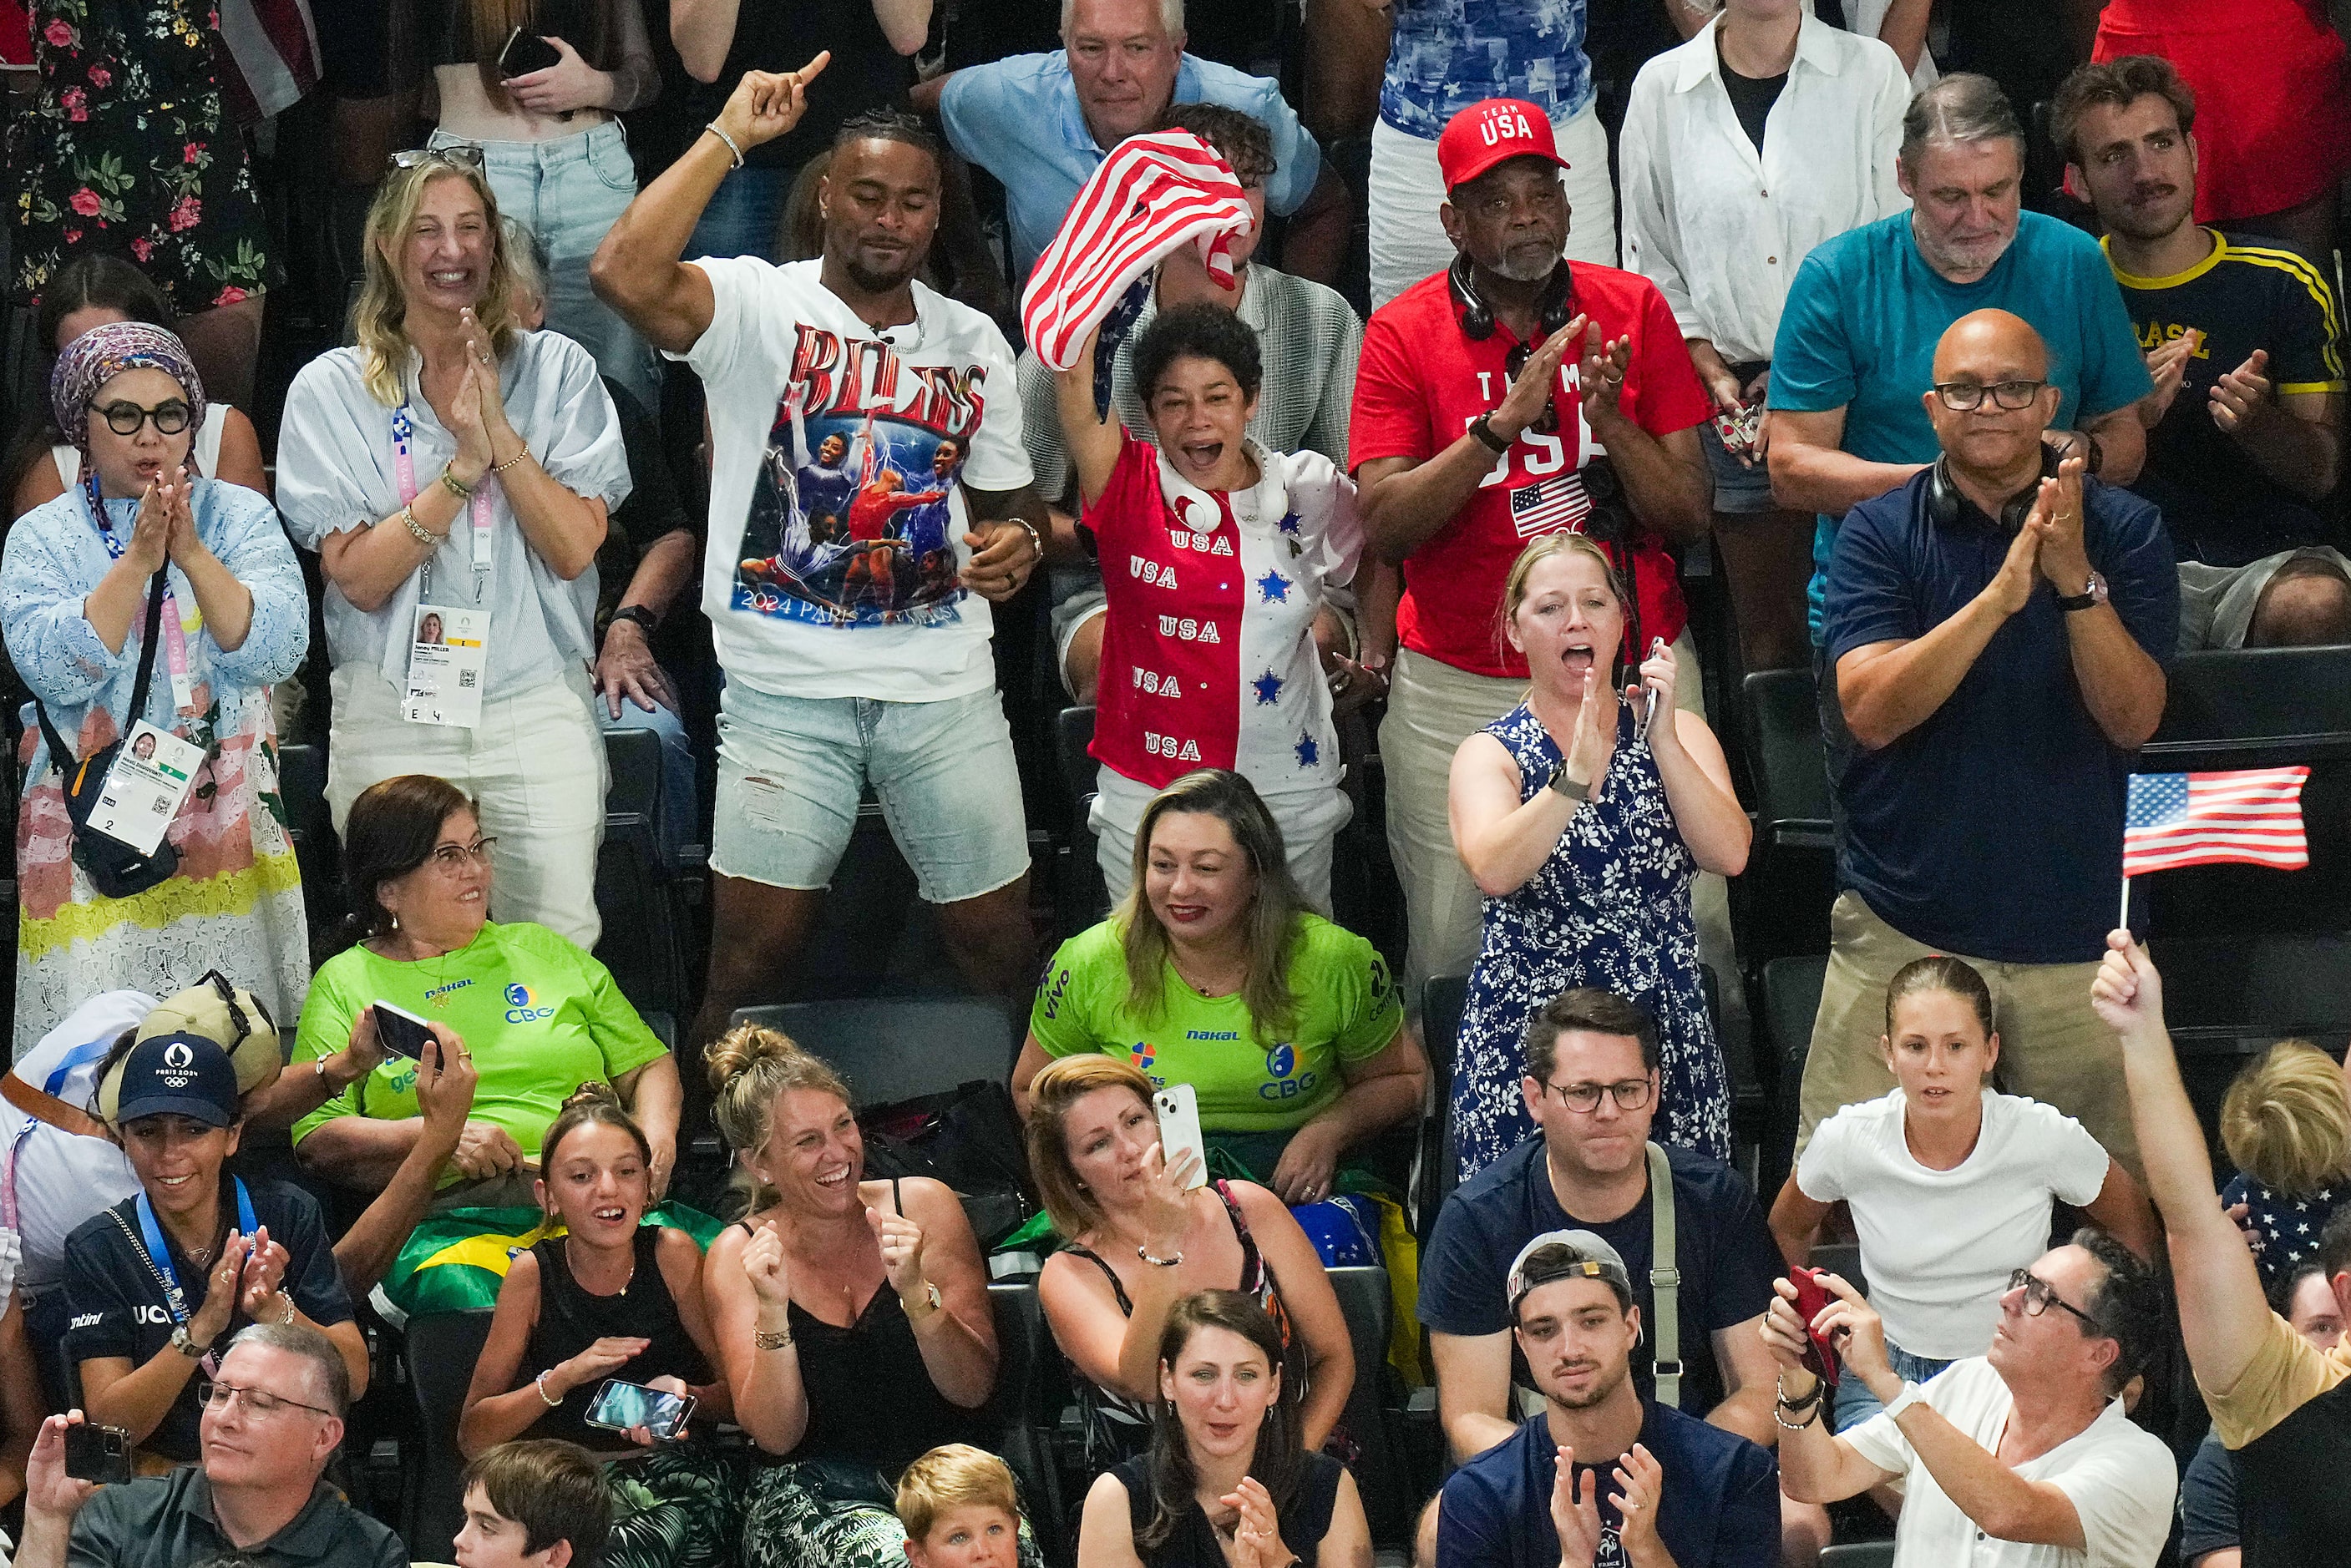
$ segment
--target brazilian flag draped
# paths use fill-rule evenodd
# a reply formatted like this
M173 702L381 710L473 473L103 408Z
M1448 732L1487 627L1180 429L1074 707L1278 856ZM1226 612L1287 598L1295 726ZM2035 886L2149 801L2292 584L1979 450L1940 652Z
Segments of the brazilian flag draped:
M512 1254L567 1231L535 1207L455 1209L426 1219L413 1231L380 1287L391 1303L409 1317L493 1309ZM684 1203L667 1200L644 1213L641 1224L673 1227L687 1232L705 1251L724 1228L723 1221Z

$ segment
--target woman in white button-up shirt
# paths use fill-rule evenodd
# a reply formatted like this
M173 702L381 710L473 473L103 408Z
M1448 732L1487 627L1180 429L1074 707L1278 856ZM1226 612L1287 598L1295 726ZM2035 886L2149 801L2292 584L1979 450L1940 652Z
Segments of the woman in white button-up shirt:
M318 554L327 584L323 617L333 665L327 799L339 832L357 795L384 778L417 773L446 779L477 800L482 833L496 841L493 916L501 922L537 922L590 950L601 934L593 886L607 777L602 740L590 711L597 547L631 484L619 421L588 350L559 333L521 328L495 198L477 158L463 148L398 155L367 222L367 284L354 315L358 345L324 353L298 374L286 398L277 475L279 504L295 541Z
M1649 61L1636 78L1620 141L1625 266L1656 282L1679 323L1702 380L1726 415L1750 404L1761 414L1773 340L1789 286L1806 254L1823 241L1904 208L1895 161L1911 86L1896 55L1886 44L1818 22L1803 0L1733 0L1688 42ZM1749 669L1803 663L1807 657L1802 613L1812 520L1773 512L1764 459L1770 425L1763 418L1751 450L1733 456L1711 425L1700 427L1715 477L1717 529Z

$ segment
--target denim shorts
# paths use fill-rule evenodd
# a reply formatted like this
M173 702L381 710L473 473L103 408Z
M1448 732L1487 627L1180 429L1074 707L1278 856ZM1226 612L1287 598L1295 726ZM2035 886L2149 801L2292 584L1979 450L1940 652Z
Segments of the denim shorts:
M1714 485L1712 504L1714 511L1734 514L1752 514L1774 510L1768 467L1761 462L1750 466L1728 452L1713 421L1709 417L1697 427Z
M1834 1392L1834 1430L1840 1434L1879 1414L1884 1405L1869 1390L1862 1379L1848 1370ZM1906 1381L1924 1385L1954 1363L1913 1355L1889 1341L1886 1344L1892 1372Z
M1029 869L1029 858L1019 779L1008 722L994 688L939 701L915 702L855 698L793 699L764 693L736 679L726 686L718 724L720 753L710 864L719 873L788 889L825 888L853 833L863 787L870 781L894 840L916 875L921 898L935 905L959 902L1009 886Z

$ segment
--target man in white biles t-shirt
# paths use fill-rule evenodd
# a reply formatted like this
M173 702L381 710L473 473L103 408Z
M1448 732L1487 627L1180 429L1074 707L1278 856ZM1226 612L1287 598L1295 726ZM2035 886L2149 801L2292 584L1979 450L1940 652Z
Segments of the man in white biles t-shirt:
M2161 1282L2135 1253L2105 1231L2088 1228L2012 1274L1989 1355L1959 1360L1921 1387L1890 1371L1880 1319L1856 1290L1833 1274L1822 1278L1832 1297L1809 1325L1837 1352L1844 1377L1863 1379L1884 1410L1838 1437L1830 1433L1825 1385L1804 1366L1808 1341L1792 1282L1781 1279L1761 1334L1779 1365L1779 1452L1783 1490L1795 1501L1827 1504L1891 1480L1904 1482L1894 1568L2152 1568L2168 1538L2179 1473L2168 1446L2129 1421L2120 1394L2153 1352L2165 1325Z
M914 119L884 109L843 123L818 197L825 240L821 258L778 267L756 257L678 261L703 208L744 152L792 129L827 54L795 73L747 72L702 137L633 202L603 240L590 274L598 294L667 354L690 365L707 388L714 461L703 601L726 678L713 837L714 932L707 991L691 1041L697 1049L724 1031L733 1008L762 998L804 943L870 781L967 986L1008 997L1032 978L1025 886L1029 857L1018 771L995 680L989 605L1017 592L1038 560L1046 506L1032 490L1009 347L990 319L915 282L936 228L942 176L938 145Z

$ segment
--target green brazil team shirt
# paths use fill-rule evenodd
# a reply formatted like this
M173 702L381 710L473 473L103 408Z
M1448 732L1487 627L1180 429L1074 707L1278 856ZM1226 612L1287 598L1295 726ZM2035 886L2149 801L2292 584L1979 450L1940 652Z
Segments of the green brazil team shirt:
M469 1119L500 1127L535 1163L541 1139L566 1098L589 1081L611 1081L667 1052L623 995L605 966L567 939L538 924L486 922L469 946L434 960L396 962L356 944L318 970L302 1012L292 1061L298 1065L343 1049L359 1010L382 1000L455 1030L471 1052L479 1077ZM397 1120L418 1116L415 1063L394 1056L295 1125L296 1144L335 1116L356 1115ZM461 1179L454 1166L440 1179L444 1187Z
M1204 999L1167 966L1162 1016L1144 1020L1130 1007L1123 949L1114 922L1103 922L1067 940L1056 953L1032 1011L1030 1031L1043 1051L1055 1057L1094 1052L1128 1058L1158 1086L1185 1082L1195 1085L1203 1129L1213 1132L1293 1131L1333 1103L1345 1089L1339 1064L1364 1061L1390 1044L1404 1022L1400 999L1381 956L1367 940L1309 913L1301 916L1288 978L1299 1009L1291 1039L1265 1040L1254 1029L1242 995Z

